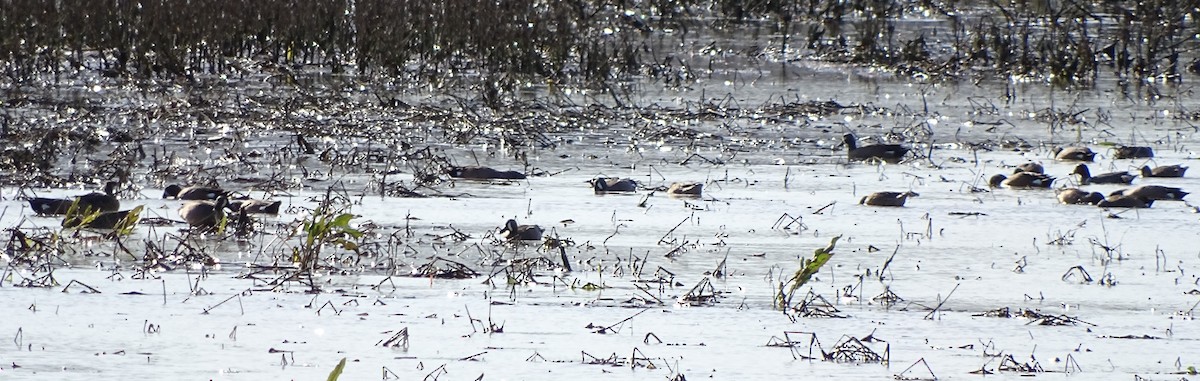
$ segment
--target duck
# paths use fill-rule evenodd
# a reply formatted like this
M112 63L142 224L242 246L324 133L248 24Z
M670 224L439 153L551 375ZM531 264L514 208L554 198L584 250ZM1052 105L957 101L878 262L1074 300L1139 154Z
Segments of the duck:
M223 189L209 187L195 186L190 186L185 188L178 185L173 184L166 187L164 191L163 198L174 198L180 200L214 200L221 196L228 197L231 192Z
M1055 155L1055 159L1061 161L1083 161L1090 162L1094 160L1096 153L1087 147L1075 146L1069 147L1056 147L1053 152Z
M1077 188L1065 188L1057 191L1057 197L1060 203L1070 205L1095 205L1105 198L1104 195L1098 192L1089 192L1081 190Z
M1176 164L1177 165L1158 166L1152 169L1148 166L1143 166L1140 172L1142 177L1161 177L1174 178L1183 177L1188 167Z
M505 222L505 227L500 230L500 236L506 240L512 241L515 240L541 240L542 238L543 229L537 225L519 225L514 219L510 219Z
M1190 193L1182 191L1181 188L1156 185L1141 185L1136 187L1121 189L1112 192L1109 196L1131 196L1152 201L1158 200L1165 201L1182 201L1185 196Z
M1153 158L1154 156L1153 148L1146 146L1114 146L1114 159L1123 159L1146 158Z
M1042 164L1034 162L1028 162L1023 164L1016 166L1013 173L1027 172L1040 173L1044 173L1044 167Z
M855 135L851 133L843 134L843 141L847 149L847 156L850 161L858 161L874 159L881 160L888 163L897 163L903 159L910 149L898 144L876 144L859 147Z
M103 229L122 229L136 225L142 207L129 210L101 212L93 216L81 215L75 215L69 216L63 219L62 224L63 228L80 228Z
M861 198L859 204L865 205L876 206L903 207L908 197L920 196L916 193L910 191L902 192L884 191L870 194Z
M687 182L675 182L670 185L667 190L668 195L677 196L691 196L698 197L702 195L703 183Z
M1032 172L1022 172L1014 174L1011 178L1001 174L994 175L989 180L989 185L993 188L1005 187L1014 188L1049 188L1055 179L1045 174Z
M180 217L184 219L189 226L200 228L211 228L215 227L225 218L225 214L224 210L228 204L228 200L226 196L222 195L217 197L215 201L190 201L186 203L178 210Z
M477 167L451 167L447 172L452 178L477 179L481 180L496 179L527 179L526 175L517 171L502 171L487 167Z
M228 203L227 208L234 212L240 212L244 209L246 214L278 214L282 203L282 200L235 200Z
M1074 169L1072 173L1080 176L1081 184L1129 184L1137 177L1127 172L1110 172L1092 176L1089 169L1086 164L1080 163Z
M596 193L615 192L632 192L637 190L637 183L631 179L615 179L602 177L598 177L590 181Z
M66 215L74 204L82 211L116 212L120 207L120 202L116 195L118 183L114 181L110 181L105 184L104 193L94 192L79 196L72 199L38 198L30 198L28 202L32 210L39 215Z
M1145 199L1141 197L1129 195L1111 195L1096 203L1097 206L1105 208L1150 208L1154 202L1154 200Z

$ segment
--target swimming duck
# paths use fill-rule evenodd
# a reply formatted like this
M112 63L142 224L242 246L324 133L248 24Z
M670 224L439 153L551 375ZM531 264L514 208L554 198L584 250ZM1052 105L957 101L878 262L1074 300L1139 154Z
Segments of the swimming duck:
M590 181L596 193L613 192L632 192L637 190L637 183L631 179L612 179L603 177L599 177Z
M851 133L843 134L843 141L847 149L848 160L857 161L872 159L877 159L889 163L896 163L902 160L905 155L909 152L909 148L904 147L898 144L876 144L859 147L855 135Z
M1044 173L1044 168L1042 164L1034 162L1029 162L1019 165L1015 168L1013 173L1027 172L1040 173Z
M667 192L669 195L680 196L701 196L703 185L702 183L684 182L677 182L672 184L668 187Z
M1183 166L1176 164L1177 165L1158 166L1152 169L1148 166L1143 166L1140 172L1143 177L1167 177L1174 178L1183 177L1188 167Z
M1085 204L1092 205L1096 204L1105 198L1100 192L1089 192L1081 190L1077 188L1066 188L1057 191L1057 198L1062 204L1075 205L1083 205Z
M1053 177L1041 173L1027 172L1014 173L1012 177L1007 177L1001 174L994 175L989 180L989 185L994 188L998 188L1003 186L1011 188L1049 188L1054 181Z
M1110 196L1131 196L1151 201L1158 200L1180 201L1189 193L1181 190L1181 188L1156 185L1141 185L1136 187L1117 190L1110 193Z
M1116 146L1114 149L1114 159L1150 158L1154 157L1153 148L1146 146Z
M196 186L192 186L184 188L178 185L173 184L166 187L164 191L163 198L174 198L180 200L214 200L221 196L228 197L231 192L226 190L215 188Z
M105 184L104 193L94 192L76 197L72 199L32 198L28 200L30 206L34 212L40 215L62 215L67 214L73 204L78 203L77 207L81 212L92 211L112 212L118 210L120 206L120 202L116 196L116 190L119 185L118 182L110 181Z
M137 222L141 207L130 210L101 212L94 216L78 215L69 216L63 219L62 224L63 228L80 228L103 229L121 229L131 226ZM134 213L131 218L130 213Z
M1071 147L1057 147L1054 149L1055 159L1062 161L1081 161L1092 162L1096 153L1087 147L1073 146Z
M882 192L876 192L861 198L859 203L864 205L879 206L902 207L905 203L907 198L918 196L918 194L910 191L902 192L897 192L886 191Z
M227 196L221 195L214 201L190 201L182 206L178 211L180 216L187 222L189 226L201 228L209 228L216 227L225 217L224 209L228 204Z
M514 171L502 171L487 167L453 167L446 172L453 178L478 179L482 180L489 179L526 179L526 175L520 172Z
M1097 206L1105 208L1150 208L1154 202L1154 200L1148 200L1140 197L1128 195L1110 195L1097 203Z
M1136 176L1127 172L1113 172L1092 176L1089 169L1086 164L1080 163L1074 169L1072 173L1080 176L1081 184L1130 184Z
M514 219L510 219L506 221L505 227L500 230L500 236L506 240L541 240L543 231L538 225L518 225Z
M235 212L240 212L244 209L247 214L278 214L282 203L282 200L235 200L229 202L227 206L229 209Z

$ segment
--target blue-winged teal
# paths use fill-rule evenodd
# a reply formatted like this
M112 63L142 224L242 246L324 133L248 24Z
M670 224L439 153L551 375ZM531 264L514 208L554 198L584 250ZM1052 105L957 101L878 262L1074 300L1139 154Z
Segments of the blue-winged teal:
M1123 159L1146 158L1153 158L1154 156L1153 148L1146 146L1116 146L1114 149L1114 159Z
M1055 159L1062 161L1083 161L1090 162L1094 160L1096 153L1087 147L1073 146L1069 147L1057 147L1054 149Z
M543 229L536 225L518 225L514 219L510 219L506 221L505 227L500 230L500 236L506 240L541 240L542 238Z
M1044 168L1042 164L1034 162L1029 162L1019 165L1015 168L1013 173L1027 172L1040 173L1044 173Z
M898 144L875 144L859 147L855 135L851 133L843 134L843 142L847 148L847 156L850 161L857 161L875 159L890 163L896 163L902 160L910 149Z
M1142 177L1159 177L1174 178L1183 177L1188 167L1183 166L1176 164L1177 165L1158 166L1152 169L1148 166L1143 166L1140 172Z
M1156 185L1141 185L1136 187L1117 190L1110 193L1110 196L1131 196L1151 201L1158 200L1181 201L1189 192L1182 191L1181 188Z
M166 187L164 191L163 198L173 198L181 200L214 200L221 196L229 197L230 191L215 188L196 186L186 187L186 188L173 184Z
M120 201L116 196L117 182L110 181L106 183L104 193L95 192L79 196L72 199L32 198L28 200L32 210L36 213L42 215L62 215L67 214L73 204L77 204L76 208L80 212L94 211L111 212L117 211L120 207Z
M1054 178L1045 174L1030 172L1022 172L1014 174L1010 177L1000 174L992 176L989 180L989 185L994 188L1004 187L1015 188L1048 188L1052 185Z
M282 203L280 200L233 200L228 203L227 207L234 212L240 212L244 209L247 214L278 214Z
M453 178L476 179L482 180L491 179L526 179L526 175L520 172L514 171L502 171L487 167L453 167L446 172Z
M637 183L631 179L612 179L603 177L599 177L590 181L593 187L595 192L599 193L610 192L632 192L637 190Z
M861 198L859 203L864 205L879 206L900 207L904 206L907 198L912 197L919 196L918 194L910 191L902 192L897 192L885 191L883 192L876 192Z
M702 195L703 183L685 182L677 182L671 184L666 191L668 195L679 196L685 196L698 197Z
M1093 176L1086 164L1080 163L1074 169L1072 173L1080 176L1080 183L1085 185L1088 184L1130 184L1137 176L1127 172L1113 172L1105 173Z
M181 218L185 220L189 226L204 228L209 228L217 226L220 221L225 217L225 208L228 204L228 199L223 195L217 197L215 201L190 201L181 206L178 212Z
M1089 192L1081 190L1077 188L1066 188L1057 191L1057 198L1062 204L1075 205L1094 205L1104 199L1104 195L1098 192Z
M1097 206L1107 208L1150 208L1154 202L1154 200L1148 200L1140 197L1128 195L1110 195L1097 203Z

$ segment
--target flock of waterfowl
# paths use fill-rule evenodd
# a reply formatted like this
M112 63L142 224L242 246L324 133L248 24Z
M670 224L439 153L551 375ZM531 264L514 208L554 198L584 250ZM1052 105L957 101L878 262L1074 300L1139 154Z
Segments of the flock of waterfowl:
M1076 187L1063 187L1056 190L1058 200L1064 204L1095 205L1106 208L1150 208L1155 201L1182 201L1188 193L1177 187L1149 184L1142 184L1133 187L1115 190L1106 196L1100 192L1086 191ZM1122 172L1110 172L1093 175L1086 163L1095 161L1096 153L1086 146L1058 147L1054 151L1054 160L1078 162L1071 174L1077 177L1079 185L1105 184L1117 184L1130 185L1135 179L1166 178L1184 177L1187 167L1180 165L1168 165L1155 167L1143 166L1138 173ZM1017 166L1011 175L997 174L989 178L988 183L991 188L1036 189L1051 189L1059 179L1045 173L1044 165L1034 162L1029 162ZM845 134L844 139L850 161L879 160L892 163L902 160L909 150L894 144L881 144L858 147L856 138L851 134ZM913 192L888 192L875 192L861 198L859 203L864 205L897 207L904 206L907 199L918 195ZM1138 146L1118 146L1113 149L1115 159L1153 158L1153 148Z
M186 201L177 212L188 226L196 228L212 228L221 224L228 211L244 219L246 214L278 214L281 201L251 200L224 189L195 186L168 185L164 191L162 198ZM62 226L110 229L121 227L131 210L120 210L120 201L116 196L117 182L107 182L104 193L95 192L68 199L34 198L28 200L33 211L40 215L66 215ZM1157 201L1181 201L1188 193L1176 187L1150 184L1141 184L1134 187L1116 190L1107 195L1074 187L1062 187L1056 190L1058 200L1064 204L1096 205L1107 208L1149 208ZM1130 184L1137 179L1184 177L1187 167L1175 165L1153 167L1143 166L1138 173L1118 172L1092 174L1086 163L1094 160L1097 154L1088 147L1076 146L1055 149L1054 160L1079 162L1070 175L1077 177L1079 186L1098 184ZM1051 189L1059 179L1046 173L1043 164L1028 162L1017 166L1011 175L996 174L987 181L991 188L1035 189ZM877 161L895 163L902 161L911 150L899 144L873 144L860 146L854 134L844 134L843 139L848 161ZM449 167L444 173L452 178L484 181L525 179L526 175L518 171L500 170L482 166L460 167ZM634 179L598 177L588 181L596 194L634 192L639 190L639 184ZM506 240L541 240L543 231L538 225L522 225L510 218L498 232L499 237ZM897 207L904 206L907 200L919 194L910 191L900 192L887 191L872 193L858 200L862 205ZM681 197L700 197L703 191L703 182L678 182L654 190ZM1121 159L1154 157L1150 147L1115 147L1113 157Z
M120 229L129 227L136 222L140 207L120 211L121 200L116 196L119 183L112 181L106 183L104 193L95 192L70 198L29 198L28 203L35 214L43 216L63 216L62 225L67 228ZM226 210L242 216L246 214L278 214L282 201L254 200L245 197L239 198L231 191L200 186L184 187L177 185L170 185L165 188L162 198L185 201L178 210L178 214L188 226L195 228L211 229L220 225L226 216Z

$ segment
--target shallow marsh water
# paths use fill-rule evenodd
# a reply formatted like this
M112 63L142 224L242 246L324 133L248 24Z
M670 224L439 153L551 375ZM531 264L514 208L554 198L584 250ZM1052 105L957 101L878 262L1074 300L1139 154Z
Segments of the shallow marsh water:
M1057 204L1053 191L1000 189L971 193L989 176L1031 159L1047 164L1047 172L1065 178L1075 163L1053 162L1048 147L1081 138L1101 153L1092 172L1139 168L1146 160L1114 160L1099 142L1152 144L1158 164L1191 163L1197 139L1191 119L1177 116L1196 107L1185 96L1171 102L1132 101L1113 93L1055 93L1034 85L1021 87L1018 98L987 113L971 102L995 98L999 87L934 86L859 77L824 68L805 68L804 81L702 87L691 91L732 92L746 105L781 96L929 111L920 116L842 114L795 122L795 128L713 123L688 127L725 136L733 150L701 146L689 151L677 141L631 138L634 127L557 135L574 143L535 152L531 166L555 174L510 183L457 181L443 191L460 196L413 199L361 195L371 179L366 175L346 175L341 182L356 201L350 210L387 231L413 229L397 259L412 267L438 256L472 264L498 253L504 259L544 256L557 263L558 252L498 244L489 237L508 218L539 224L576 245L567 249L575 272L539 272L538 284L405 277L404 265L393 275L366 260L348 273L322 276L323 294L308 294L300 284L271 293L259 280L239 279L273 238L264 235L245 243L198 240L218 253L222 266L205 270L179 268L135 280L129 258L80 255L65 259L74 265L53 272L61 286L41 289L1 287L0 334L13 335L12 345L0 351L3 379L323 379L343 356L349 361L342 379L665 379L680 373L690 379L768 379L786 377L826 379L975 379L980 368L998 373L985 378L1024 379L1028 372L997 372L1004 356L1046 369L1038 378L1179 379L1188 366L1200 365L1200 328L1194 318L1200 257L1200 214L1183 202L1158 202L1152 209L1123 211ZM846 129L870 137L914 123L928 123L934 134L930 159L893 165L847 164L832 146ZM832 260L809 285L848 317L790 319L771 305L777 284L835 235L843 235ZM888 364L796 360L788 348L767 345L786 334L796 341L814 334L826 352L845 337L880 339L870 347L889 356ZM637 206L649 189L626 195L594 195L585 182L596 175L631 177L651 187L678 181L706 181L703 199L672 198L659 191ZM446 146L456 157L505 169L521 167L497 146ZM0 226L55 226L58 219L35 217L5 188ZM975 316L1004 307L1078 318L1076 325L1042 326L1028 319ZM903 209L858 206L859 197L880 190L919 192ZM1083 109L1096 120L1089 126L1051 130L1039 112ZM722 295L714 305L690 306L674 302L707 277ZM145 216L173 217L177 202L159 200L160 188L148 187L134 203L147 205ZM963 143L1014 138L1034 143L1028 150L971 150ZM284 206L312 206L325 189L321 183L294 190ZM639 283L628 263L643 260L641 279L650 279L659 266L675 275L669 284ZM410 332L408 349L376 346L403 328ZM1200 182L1193 172L1186 178L1151 181L1197 191ZM176 227L139 227L131 241L177 231ZM291 135L269 133L251 145L272 148ZM772 228L783 215L802 220L803 228ZM677 165L693 153L727 161L722 166L695 160ZM888 305L872 300L889 289L904 300ZM303 217L294 211L265 220L269 226ZM437 240L457 230L471 235L464 243ZM662 306L633 302L649 294L664 301ZM1094 279L1063 275L1081 265ZM72 195L81 190L38 190L40 195ZM82 293L71 281L83 282L103 293ZM504 328L499 334L482 332L489 320ZM647 93L647 99L676 102L666 93ZM476 269L486 275L499 270L504 261ZM1110 260L1098 244L1113 247L1118 260ZM113 253L107 243L96 243L96 253ZM298 169L284 166L280 171L299 177ZM724 277L712 276L725 259ZM1116 186L1088 186L1107 193ZM1115 285L1098 284L1107 273ZM614 333L594 332L613 324ZM795 350L808 355L807 341ZM895 250L894 260L876 276ZM1047 244L1060 238L1072 244Z

